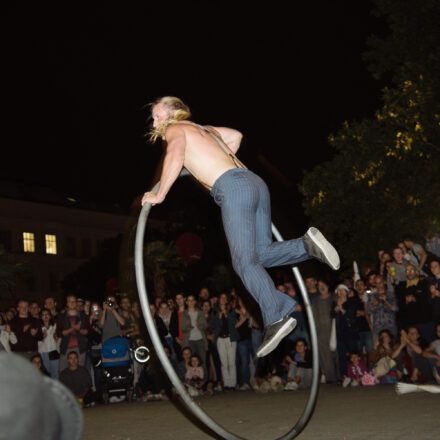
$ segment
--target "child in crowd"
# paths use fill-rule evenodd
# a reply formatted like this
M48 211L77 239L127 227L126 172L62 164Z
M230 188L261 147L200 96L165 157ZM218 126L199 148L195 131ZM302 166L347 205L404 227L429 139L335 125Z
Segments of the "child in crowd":
M193 354L190 361L190 365L187 369L185 376L185 382L191 395L195 396L200 395L200 392L203 387L204 383L204 372L201 361L198 355Z
M362 377L368 373L367 369L365 365L361 360L360 356L358 352L352 352L350 355L350 362L347 369L347 374L343 381L343 387L347 387L349 385L354 386L352 387L362 385Z

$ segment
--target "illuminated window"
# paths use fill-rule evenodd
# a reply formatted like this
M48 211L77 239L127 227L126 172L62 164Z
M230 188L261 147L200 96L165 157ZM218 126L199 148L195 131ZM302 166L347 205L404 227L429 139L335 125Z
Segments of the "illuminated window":
M31 253L35 252L35 238L34 233L27 232L23 232L23 246L24 252L31 252Z
M51 235L47 234L45 235L46 247L46 253L49 254L53 254L53 255L57 254L56 237L55 235Z

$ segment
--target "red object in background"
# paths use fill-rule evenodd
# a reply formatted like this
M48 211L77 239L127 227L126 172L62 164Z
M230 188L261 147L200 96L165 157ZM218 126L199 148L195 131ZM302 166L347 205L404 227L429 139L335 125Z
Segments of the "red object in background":
M197 235L193 233L182 233L178 238L175 244L178 250L179 257L183 258L188 265L194 264L200 260L203 253L203 242L201 238Z
M107 294L115 294L113 293L119 292L119 283L117 279L115 278L111 278L107 280L106 285L106 290Z

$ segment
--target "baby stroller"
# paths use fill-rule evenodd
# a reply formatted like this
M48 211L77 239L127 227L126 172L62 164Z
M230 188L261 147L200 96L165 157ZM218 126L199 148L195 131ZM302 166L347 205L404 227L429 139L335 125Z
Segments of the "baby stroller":
M102 344L102 396L105 404L109 403L110 397L114 396L118 397L125 396L127 402L131 402L133 397L133 369L129 341L125 338L115 337L107 340Z

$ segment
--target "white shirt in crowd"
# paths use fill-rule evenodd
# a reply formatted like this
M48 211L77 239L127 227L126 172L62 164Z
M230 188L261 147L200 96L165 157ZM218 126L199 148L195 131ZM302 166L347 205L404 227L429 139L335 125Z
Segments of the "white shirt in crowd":
M38 341L38 352L41 353L45 353L57 350L59 351L59 343L56 342L54 336L56 332L56 324L52 325L51 324L47 330L43 325L42 329L43 335L46 329L47 335L42 341Z

